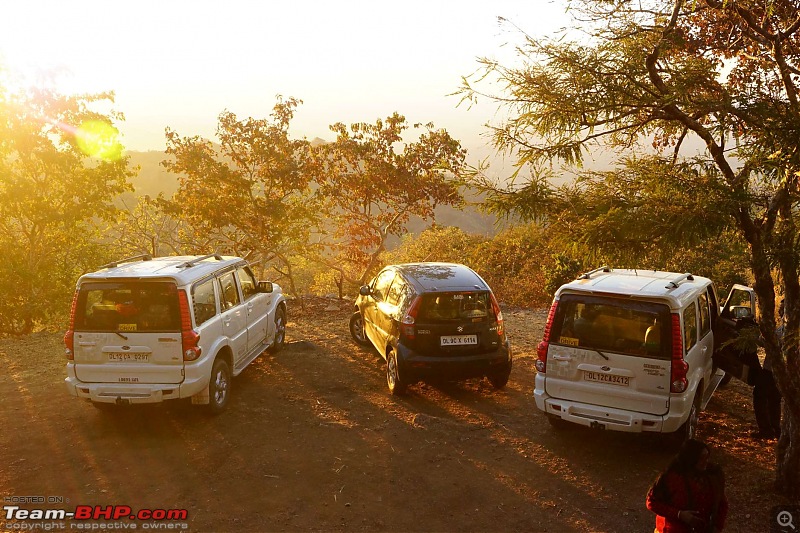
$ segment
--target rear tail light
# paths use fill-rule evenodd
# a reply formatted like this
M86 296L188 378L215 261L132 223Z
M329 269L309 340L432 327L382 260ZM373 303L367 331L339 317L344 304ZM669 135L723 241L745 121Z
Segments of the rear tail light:
M187 293L183 290L178 290L181 330L183 358L186 361L193 361L200 357L202 350L199 345L200 335L192 328L191 317L189 306Z
M76 290L73 296L69 320L69 324L63 340L65 347L65 355L68 360L74 360L74 336L75 318L77 306L78 294L78 290Z
M687 389L688 383L687 376L689 367L683 357L683 344L681 330L681 323L679 314L671 314L672 336L671 382L670 387L671 393L682 393Z
M498 336L503 337L504 333L504 322L502 313L499 305L493 293L490 292L491 303L496 318L497 324L497 330Z
M537 345L537 360L535 364L538 373L546 373L546 363L551 331L554 318L557 309L558 301L554 301L551 306L545 327L542 341Z
M402 321L401 328L401 332L404 337L410 340L415 339L415 323L419 310L421 302L421 297L417 296L412 303Z

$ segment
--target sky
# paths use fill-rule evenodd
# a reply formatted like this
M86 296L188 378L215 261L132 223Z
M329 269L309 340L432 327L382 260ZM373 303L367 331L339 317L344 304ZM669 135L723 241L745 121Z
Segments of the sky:
M39 0L0 0L0 61L28 80L35 80L37 72L59 72L52 84L64 93L115 91L114 109L126 115L119 127L128 150L164 150L166 126L183 136L199 135L213 140L218 115L226 109L241 117L267 118L279 95L303 99L289 130L295 138L334 140L328 126L335 123L373 122L399 111L411 124L432 122L462 142L473 162L494 153L483 125L498 118L495 105L483 100L471 109L449 94L457 90L463 77L478 69L477 57L490 57L507 63L514 61L513 45L521 42L520 32L511 25L497 22L501 15L532 36L551 36L567 23L564 0L405 0L401 2L344 0L340 1L296 0L289 2L226 0L49 1Z

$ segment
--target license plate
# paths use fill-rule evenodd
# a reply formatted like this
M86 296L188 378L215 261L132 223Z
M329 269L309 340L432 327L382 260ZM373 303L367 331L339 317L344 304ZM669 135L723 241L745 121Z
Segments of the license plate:
M450 336L440 336L440 345L443 346L474 345L478 345L477 335L452 335Z
M621 386L629 386L629 382L630 378L626 376L622 376L611 374L606 374L588 371L584 371L584 380L601 383L606 383Z
M138 353L116 352L112 352L108 354L108 360L114 362L126 362L130 361L137 362L149 362L149 353Z

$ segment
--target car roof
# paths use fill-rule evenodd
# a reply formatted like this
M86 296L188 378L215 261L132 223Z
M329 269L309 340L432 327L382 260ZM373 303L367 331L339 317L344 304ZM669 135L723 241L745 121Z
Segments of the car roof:
M638 298L667 300L673 309L681 308L711 284L711 279L686 273L682 274L674 272L632 269L613 269L605 267L596 270L580 276L575 280L562 286L556 293L556 300L564 293L590 293L596 295L607 295Z
M127 280L166 279L173 279L179 285L184 285L228 267L244 263L243 258L232 256L190 256L178 256L158 257L147 260L113 263L101 267L98 271L81 276L79 283L89 281Z
M418 263L408 263L390 266L403 274L403 275L410 282L416 285L417 290L427 292L436 292L476 290L490 290L488 284L475 272L465 265L453 263L431 262L422 262Z

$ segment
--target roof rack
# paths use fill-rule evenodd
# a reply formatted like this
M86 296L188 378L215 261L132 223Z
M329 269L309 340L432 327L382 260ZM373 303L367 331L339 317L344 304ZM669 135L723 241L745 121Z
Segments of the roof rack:
M144 261L148 261L152 260L152 256L149 254L140 254L140 255L129 257L103 265L98 269L115 268L120 264L133 262L141 260Z
M664 287L667 289L674 289L679 287L679 284L683 281L694 281L694 276L690 273L686 273L682 275L669 282L670 283Z
M193 259L182 264L180 267L189 268L194 266L198 263L202 261L213 257L214 258L219 261L223 260L222 256L217 253L212 253L214 254L210 254L197 258Z
M579 276L577 279L590 279L592 274L594 274L598 272L610 272L610 268L606 265L603 266L595 269Z

